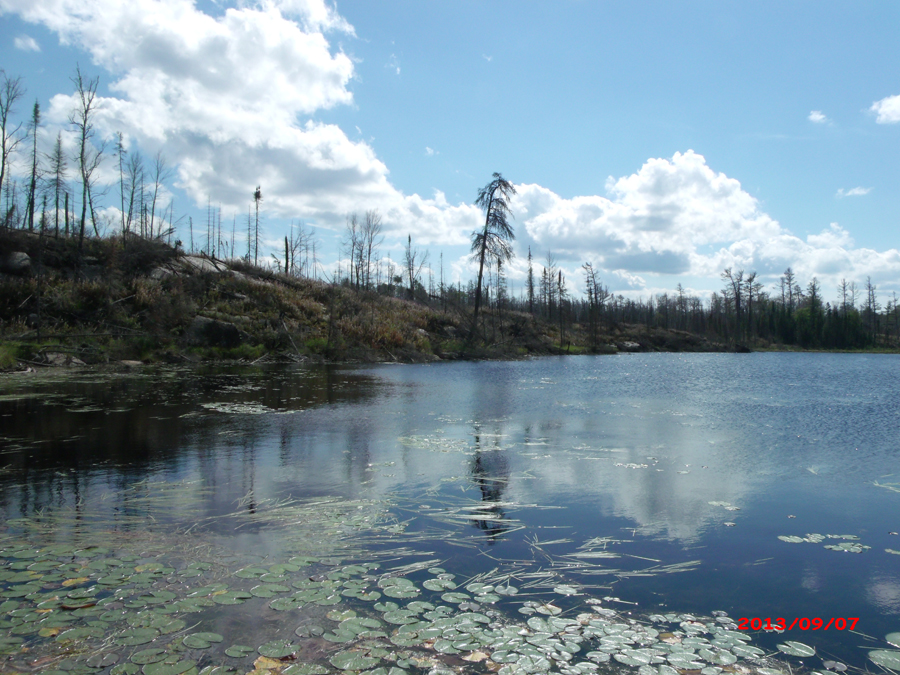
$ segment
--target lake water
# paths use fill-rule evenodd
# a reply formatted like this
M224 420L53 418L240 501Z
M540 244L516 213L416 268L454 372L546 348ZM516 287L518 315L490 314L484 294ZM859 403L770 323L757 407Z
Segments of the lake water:
M380 668L439 673L442 667L519 672L588 673L613 667L646 675L669 663L680 670L741 668L769 675L788 666L743 655L738 632L791 668L825 669L824 660L874 668L868 650L892 649L884 637L900 627L900 358L890 355L775 354L639 354L608 357L559 357L525 361L358 367L285 367L148 370L128 373L43 373L0 377L0 611L0 649L18 669L37 663L44 670L172 675L221 665L247 673L259 655L282 654L268 672L311 673ZM859 618L851 630L736 631L741 618L828 619ZM477 614L481 632L442 623L448 617ZM526 629L537 636L528 643L502 644L502 633ZM816 649L809 658L777 651L788 640ZM338 625L347 610L380 623ZM679 661L665 650L696 651L695 661ZM211 632L222 642L186 638ZM238 644L251 651L221 651Z

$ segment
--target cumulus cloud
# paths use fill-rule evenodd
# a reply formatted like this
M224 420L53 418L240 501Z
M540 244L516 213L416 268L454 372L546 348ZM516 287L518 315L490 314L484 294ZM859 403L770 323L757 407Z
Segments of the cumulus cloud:
M812 110L808 116L808 120L814 123L820 124L824 123L828 121L828 119L822 112L817 110Z
M26 21L41 24L56 32L62 42L80 47L113 76L109 96L99 97L97 127L109 138L119 130L150 152L161 147L177 170L178 183L198 205L210 199L231 213L245 211L255 185L262 185L267 212L275 217L303 217L323 226L340 227L347 211L376 208L384 215L386 232L416 228L422 243L461 243L477 221L477 210L469 206L451 206L443 199L404 195L388 182L388 170L365 141L351 141L340 127L311 120L313 113L353 102L349 85L355 74L352 58L333 48L324 34L331 30L353 35L353 28L324 0L265 0L241 3L214 16L203 12L191 0L34 0L0 0L0 11L17 13ZM47 118L63 125L76 100L71 93L53 96Z
M15 48L24 51L40 52L41 48L35 39L25 34L18 36L14 39L14 44Z
M473 204L450 204L440 191L429 197L405 194L390 183L388 169L365 140L351 140L339 126L314 120L316 112L353 103L354 60L331 44L328 33L353 34L353 28L324 0L246 0L213 16L187 0L0 0L0 10L55 31L61 41L85 52L113 78L97 109L97 128L109 138L118 130L150 156L161 148L177 171L177 183L197 204L220 203L226 215L245 213L255 187L260 184L268 217L303 218L316 225L341 229L347 212L378 208L386 233L400 239L412 232L416 245L465 246L484 216ZM537 184L522 184L513 204L521 254L530 243L538 257L551 248L562 264L574 270L589 259L603 272L605 282L636 291L675 285L682 276L715 279L727 265L777 276L790 264L801 277L833 275L878 280L900 278L900 252L857 249L847 233L836 224L804 239L789 232L764 211L738 180L713 170L702 155L689 151L666 158L650 158L633 174L607 180L605 195L563 197ZM63 126L75 102L71 94L53 96L47 119ZM884 99L879 115L891 109Z
M834 222L822 232L800 239L760 209L757 200L743 189L737 180L711 170L702 155L687 150L668 159L649 159L634 175L607 179L607 196L562 197L539 185L521 185L513 206L520 228L522 249L529 244L536 250L551 248L561 259L575 262L589 260L606 272L607 279L634 288L636 283L665 285L664 277L679 276L714 278L727 266L759 271L762 280L774 280L790 265L802 279L817 275L824 284L842 277L863 279L869 274L874 279L893 282L900 273L900 250L880 251L856 248L848 232Z
M837 190L836 197L840 198L854 196L863 196L871 192L872 188L856 187L848 190L841 188Z
M900 122L900 95L893 95L875 102L871 106L869 110L877 115L876 122L880 124L887 124Z

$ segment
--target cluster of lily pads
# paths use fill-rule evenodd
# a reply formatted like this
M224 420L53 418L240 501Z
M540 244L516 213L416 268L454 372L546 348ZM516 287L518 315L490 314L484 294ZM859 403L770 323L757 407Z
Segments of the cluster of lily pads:
M723 611L707 617L671 613L640 618L620 613L603 604L617 599L588 598L576 584L556 584L550 593L534 593L515 585L509 575L493 583L460 580L442 567L409 566L381 572L378 562L349 562L337 557L293 556L280 563L239 566L223 575L220 564L194 560L171 565L163 554L149 558L141 546L113 551L96 545L76 550L64 545L35 546L30 541L5 542L0 573L0 652L23 666L41 665L47 673L130 675L210 675L252 670L257 675L323 675L336 672L365 672L369 675L402 675L420 671L446 675L461 667L507 675L558 672L564 675L586 675L615 664L638 669L638 675L676 675L677 671L699 670L702 675L718 675L724 671L782 675L778 661L754 644ZM233 605L241 605L238 624L245 628L231 637L209 630ZM798 642L778 646L783 655L810 657L815 650ZM255 623L279 628L247 645ZM872 656L876 663L890 663L893 652ZM529 618L516 620L504 609L512 607Z
M859 537L855 535L841 535L829 534L825 535L813 533L802 537L791 535L780 535L777 539L790 543L820 543L827 540L847 540L837 544L825 544L824 548L831 550L854 553L860 553L872 547L858 543Z

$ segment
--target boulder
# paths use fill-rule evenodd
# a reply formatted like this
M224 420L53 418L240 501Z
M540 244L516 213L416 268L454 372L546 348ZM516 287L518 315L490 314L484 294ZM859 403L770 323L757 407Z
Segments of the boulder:
M194 272L205 273L220 273L228 271L229 268L224 263L215 261L206 257L194 256L182 256L179 260L185 270Z
M217 320L201 316L196 316L185 330L183 338L186 344L197 346L232 348L239 346L241 342L241 335L239 329L232 323Z
M19 251L12 251L0 254L0 272L11 274L23 275L29 273L31 269L31 260L27 253Z
M640 351L641 347L639 343L631 341L624 341L616 345L619 351L628 352L635 352Z
M55 366L77 366L86 365L83 361L72 355L58 352L47 352L43 354L43 362L48 365Z

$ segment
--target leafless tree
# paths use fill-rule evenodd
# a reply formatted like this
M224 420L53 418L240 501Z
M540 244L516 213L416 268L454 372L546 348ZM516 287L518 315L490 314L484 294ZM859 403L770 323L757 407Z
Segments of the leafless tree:
M150 237L154 237L154 231L158 236L162 231L162 226L155 227L155 218L157 202L161 186L171 177L172 171L167 165L165 158L161 151L158 151L154 159L153 170L153 178L154 184L151 204L151 208L149 225Z
M4 71L0 68L0 194L7 179L7 170L10 158L24 138L20 131L23 124L13 126L10 117L18 100L24 95L25 89L22 83L21 77L9 78ZM5 223L9 217L8 213L1 219Z
M28 190L27 207L26 213L29 231L33 231L34 227L34 219L36 207L36 197L38 185L40 178L39 156L37 147L38 145L38 131L40 127L41 117L39 102L35 101L33 108L31 119L28 126L28 132L32 139L32 148L31 171Z
M50 163L49 170L50 175L48 189L53 193L54 199L54 216L55 236L59 237L59 221L60 195L67 195L66 178L67 164L65 154L63 150L61 132L59 132L52 153L48 158Z
M428 256L427 250L423 255L418 248L413 248L411 242L411 235L408 235L408 243L404 253L405 255L405 268L408 284L408 296L410 300L414 299L416 286L421 283L421 272L427 262Z
M127 233L132 229L136 215L135 210L138 210L137 216L139 220L144 200L143 188L144 184L144 169L142 156L137 151L133 151L128 156L128 161L126 167L126 176L129 184L126 187L128 196L127 203L127 212L124 229Z
M99 84L99 78L86 80L80 71L80 67L76 67L76 73L71 79L76 88L77 105L68 118L78 135L78 150L77 161L82 183L82 210L79 226L79 259L82 253L88 207L90 206L94 232L98 234L91 193L94 173L101 164L104 146L95 147L94 142L95 135L94 120L97 103L97 91Z
M373 260L377 263L377 249L383 243L382 228L382 220L380 214L375 210L370 210L366 212L361 234L362 244L362 252L365 257L364 273L365 273L364 285L367 290L371 287L371 281Z

